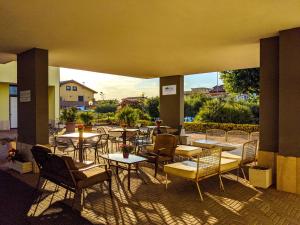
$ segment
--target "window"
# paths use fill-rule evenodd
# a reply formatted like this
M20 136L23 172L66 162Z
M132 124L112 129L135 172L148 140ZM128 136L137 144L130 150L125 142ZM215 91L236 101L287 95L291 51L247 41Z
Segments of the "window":
M84 100L84 96L78 96L78 100L79 102L83 102Z
M66 86L66 91L71 91L71 86Z
M9 95L12 96L17 96L17 86L15 85L10 85L9 88Z
M77 91L77 86L73 86L72 89L73 91Z

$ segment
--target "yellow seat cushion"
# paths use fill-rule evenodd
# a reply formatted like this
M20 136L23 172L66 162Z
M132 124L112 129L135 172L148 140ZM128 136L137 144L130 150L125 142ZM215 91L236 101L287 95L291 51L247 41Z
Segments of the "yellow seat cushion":
M239 161L235 159L223 158L222 156L221 160L221 164L220 169L221 173L224 172L230 171L239 167Z
M197 162L191 161L181 161L183 162L179 162L165 165L164 168L164 172L168 174L170 174L181 177L189 179L194 179L196 178L197 170ZM201 163L199 165L199 176L201 177L207 175L206 173L208 168L211 167L209 164Z
M227 151L221 153L222 158L233 159L238 161L239 162L240 162L242 158L241 155L230 153L232 152L225 152Z

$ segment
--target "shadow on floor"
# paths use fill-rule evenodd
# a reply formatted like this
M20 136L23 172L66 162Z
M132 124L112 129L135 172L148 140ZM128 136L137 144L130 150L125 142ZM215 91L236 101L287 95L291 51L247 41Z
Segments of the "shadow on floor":
M27 225L31 224L36 225L41 224L45 225L49 224L65 224L63 225L72 224L79 224L88 225L92 223L85 219L69 207L61 202L56 202L51 205L38 216L32 216L28 217L27 214L30 209L35 202L37 196L35 191L32 187L16 178L10 174L4 171L0 171L0 197L1 201L0 208L0 224L7 225Z

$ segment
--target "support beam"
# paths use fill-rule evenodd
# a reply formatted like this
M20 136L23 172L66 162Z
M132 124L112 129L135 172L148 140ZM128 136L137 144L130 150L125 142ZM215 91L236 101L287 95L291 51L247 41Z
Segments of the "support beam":
M163 124L166 125L176 128L180 125L183 125L184 117L184 76L176 75L178 76L174 76L162 77L160 79L160 117L163 121ZM162 89L165 89L169 87L175 87L170 85L175 85L176 92L175 94L171 94L165 93L166 92Z
M18 54L17 59L17 72L18 94L19 98L18 103L18 142L29 145L42 144L48 144L48 68L48 51L46 50L34 48L22 53Z

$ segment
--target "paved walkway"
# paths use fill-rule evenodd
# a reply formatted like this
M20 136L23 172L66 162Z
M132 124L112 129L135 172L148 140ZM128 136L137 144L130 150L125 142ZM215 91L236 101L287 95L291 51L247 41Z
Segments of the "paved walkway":
M224 179L225 192L219 190L217 178L213 178L203 181L201 187L204 194L204 202L200 201L194 183L170 176L171 184L166 192L163 184L164 178L161 173L156 180L153 176L153 169L146 165L142 167L145 172L145 178L148 184L144 184L133 172L131 192L127 190L126 181L127 176L126 172L120 174L119 180L114 177L113 182L114 196L111 200L105 185L99 185L87 190L85 198L84 208L80 216L70 210L71 199L64 200L64 189L60 188L56 192L54 185L48 182L41 203L36 207L34 200L28 193L32 191L32 187L36 181L36 175L32 174L20 175L14 172L9 171L4 180L2 175L0 176L1 192L1 202L0 215L3 215L3 210L8 216L6 222L11 218L15 218L15 213L20 211L27 212L26 220L31 224L153 224L222 224L226 225L235 224L299 224L300 218L300 196L277 191L272 188L266 190L256 189L241 179L238 183L232 175ZM16 189L12 189L11 179L15 181ZM2 193L10 193L5 197ZM8 206L2 202L9 202Z

